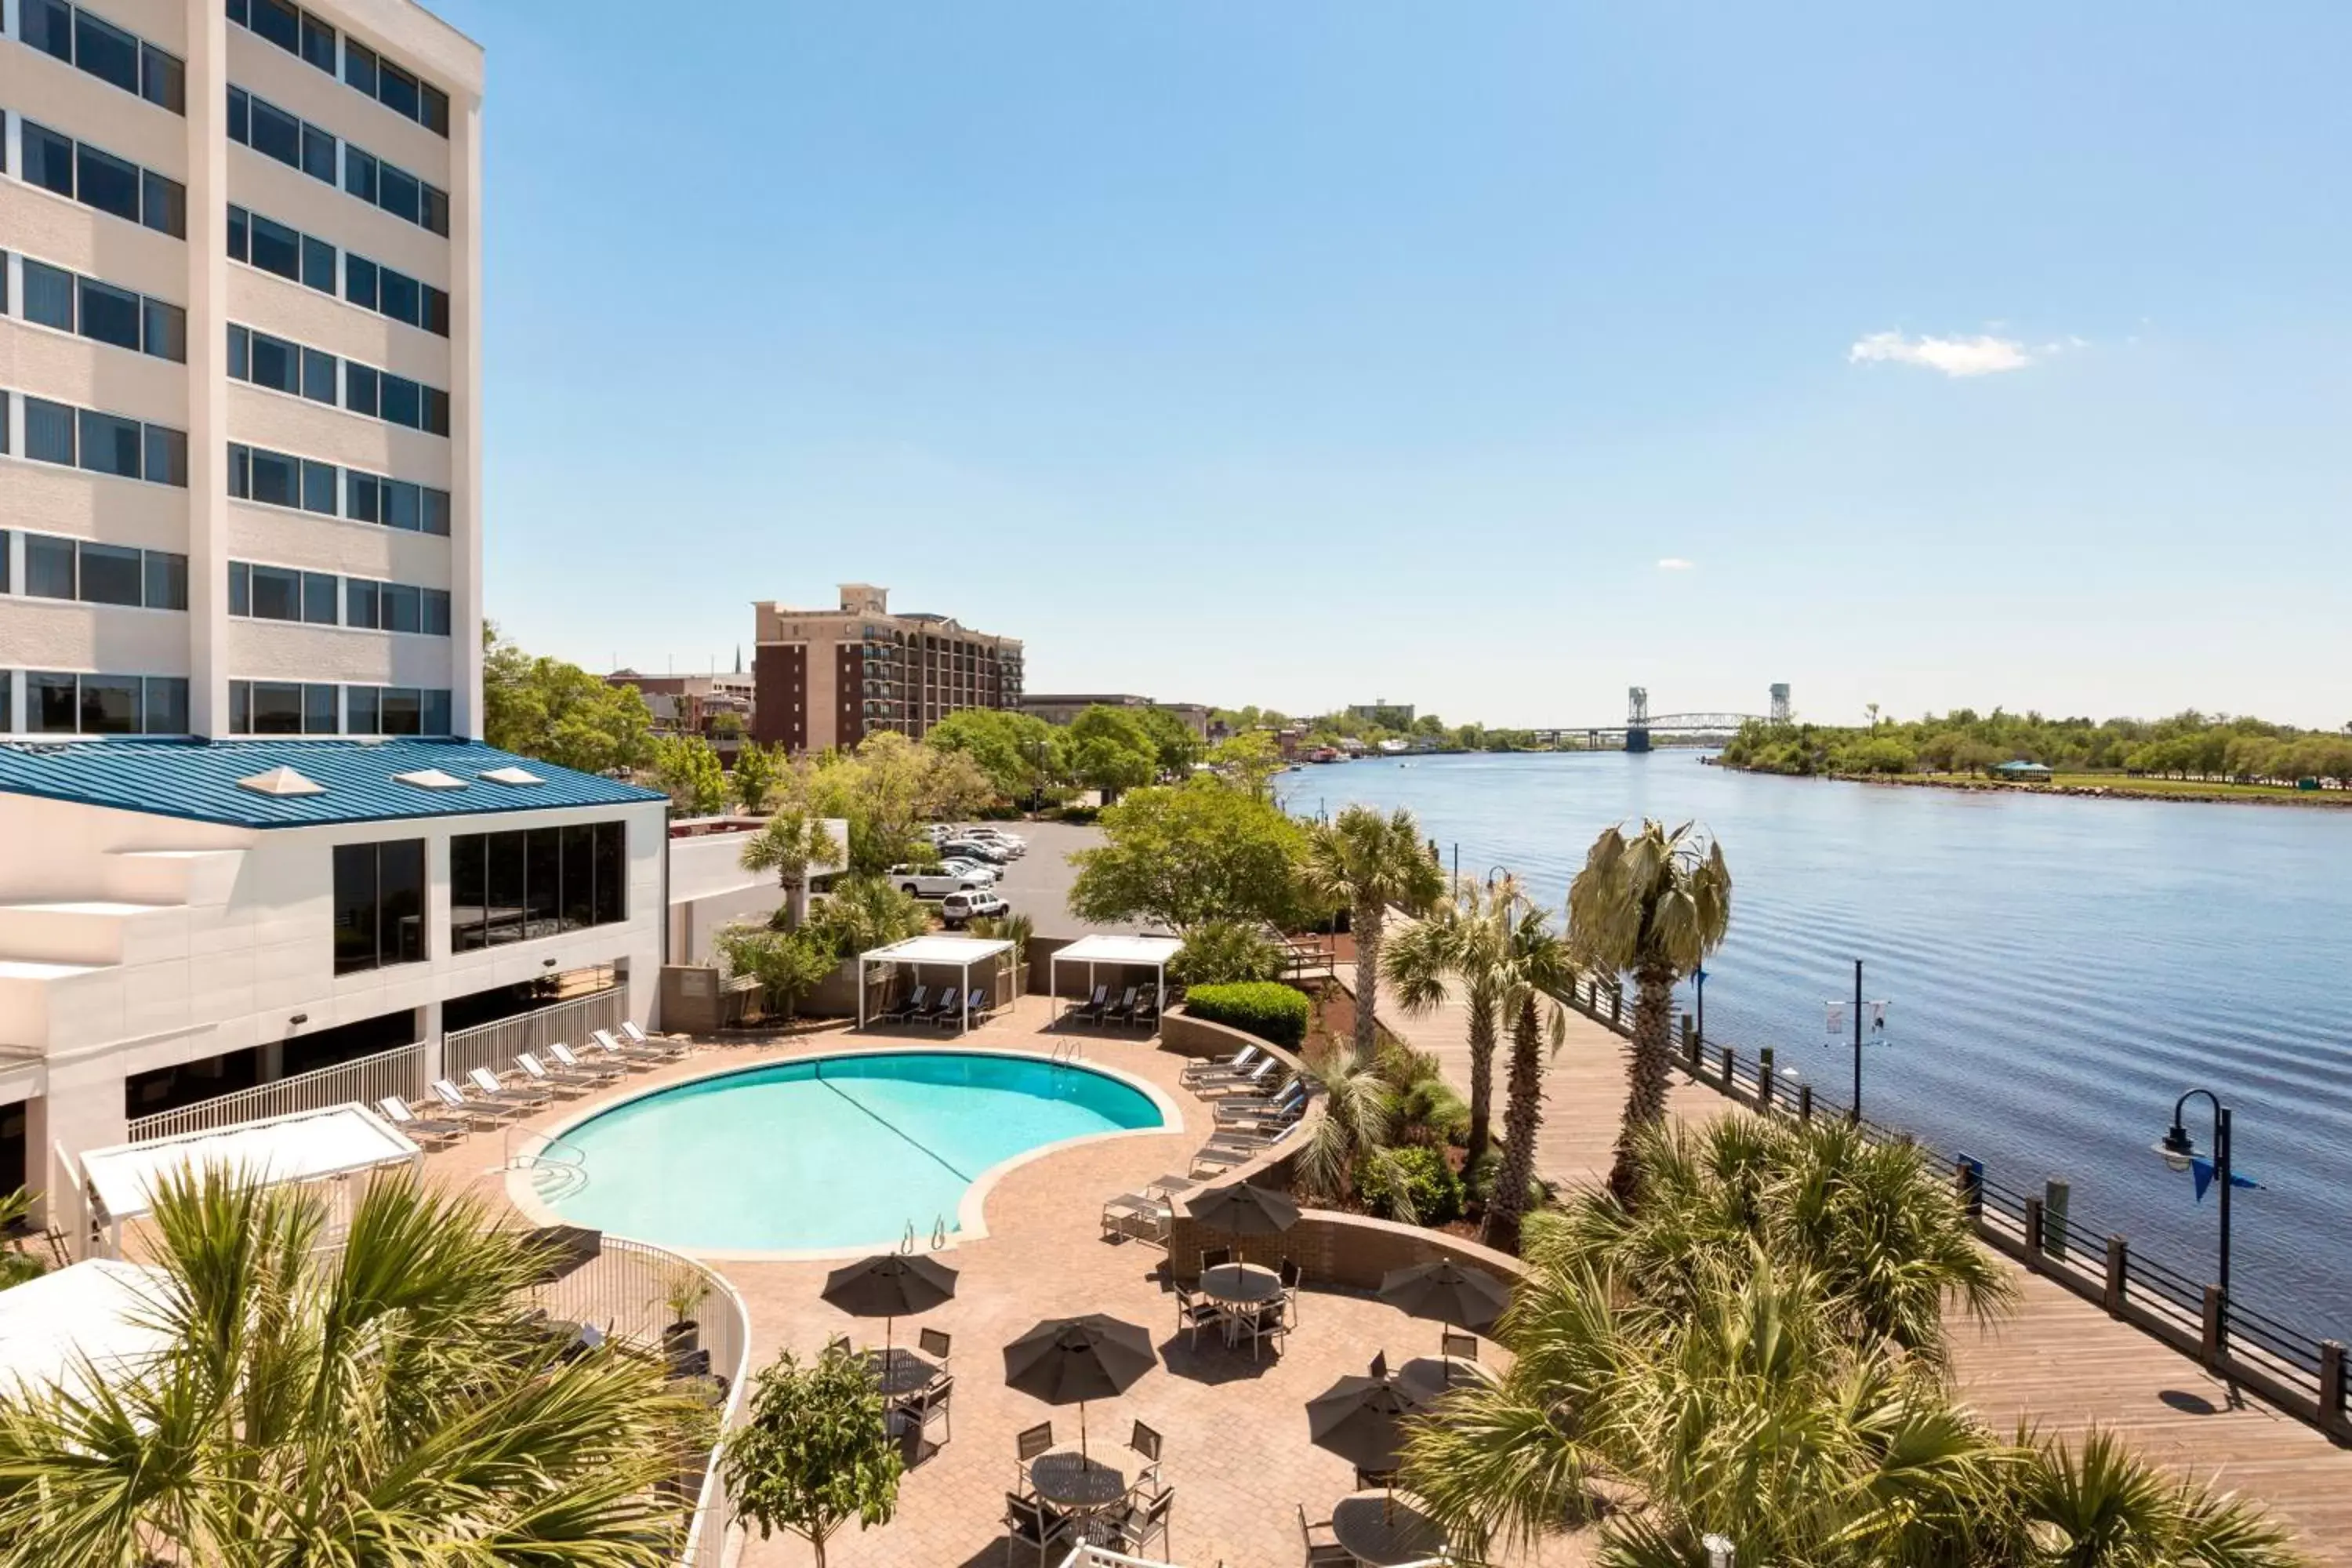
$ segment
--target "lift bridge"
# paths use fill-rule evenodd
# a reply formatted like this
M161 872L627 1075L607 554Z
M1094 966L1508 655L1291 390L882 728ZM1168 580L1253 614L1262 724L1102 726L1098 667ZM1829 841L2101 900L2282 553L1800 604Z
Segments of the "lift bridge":
M1613 744L1629 752L1649 752L1654 734L1668 734L1697 737L1729 736L1750 721L1786 725L1790 721L1790 685L1776 682L1769 688L1769 713L1699 712L1652 714L1647 688L1630 687L1627 716L1623 722L1538 728L1532 732L1538 739L1554 744L1581 737L1587 749L1599 750Z

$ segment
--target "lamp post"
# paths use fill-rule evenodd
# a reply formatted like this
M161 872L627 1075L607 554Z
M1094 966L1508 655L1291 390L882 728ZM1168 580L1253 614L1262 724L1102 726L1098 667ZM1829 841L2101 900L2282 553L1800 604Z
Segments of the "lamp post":
M1852 1005L1853 1094L1848 1121L1858 1123L1862 1115L1863 1048L1864 1044L1864 1016L1867 1009L1871 1016L1871 1037L1874 1042L1884 1043L1887 1003L1884 1000L1865 1002L1864 995L1864 960L1854 960L1854 984ZM1833 1041L1838 1036L1842 1004L1832 1002L1827 1006L1828 1035Z
M2231 1112L2210 1089L2191 1089L2178 1098L2168 1131L2154 1149L2175 1172L2189 1172L2200 1152L2183 1122L2183 1112L2189 1099L2201 1096L2212 1105L2211 1158L2221 1194L2219 1217L2219 1288L2226 1310L2230 1290L2232 1163L2231 1142ZM2228 1316L2224 1310L2222 1331L2226 1340Z
M1702 963L1693 971L1696 1003L1696 1044L1703 1052L1706 1041L1704 1012L1704 989L1708 973Z

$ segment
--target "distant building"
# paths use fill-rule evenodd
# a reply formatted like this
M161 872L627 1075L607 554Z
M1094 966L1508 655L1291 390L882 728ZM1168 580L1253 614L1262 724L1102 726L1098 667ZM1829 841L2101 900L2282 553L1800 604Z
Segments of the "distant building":
M656 731L667 734L697 734L730 743L737 738L754 733L756 680L751 674L725 673L650 676L625 668L605 677L608 686L635 688L646 702ZM732 715L731 725L721 716Z
M1381 699L1370 704L1350 704L1346 710L1349 719L1360 723L1374 724L1391 730L1405 730L1414 722L1415 708L1411 704L1392 704Z
M2048 765L2036 762L2015 760L1996 764L1990 771L2003 779L2032 781L2046 781L2053 776L2053 772Z
M1135 710L1156 710L1172 714L1183 721L1198 737L1207 740L1210 729L1210 709L1203 704L1159 702L1147 697L1131 694L1041 694L1023 696L1018 705L1021 711L1056 725L1066 724L1089 707L1101 706Z
M888 730L919 739L938 721L964 709L1017 709L1022 700L1023 644L1017 639L973 630L941 614L890 612L886 587L864 584L843 584L835 608L793 608L772 601L754 604L757 644L752 737L766 744L785 744L796 752L854 746L870 733Z

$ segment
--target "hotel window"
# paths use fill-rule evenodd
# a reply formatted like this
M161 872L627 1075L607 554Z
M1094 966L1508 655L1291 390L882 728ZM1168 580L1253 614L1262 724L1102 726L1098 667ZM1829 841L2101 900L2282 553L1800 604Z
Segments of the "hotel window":
M63 735L181 734L187 733L187 683L186 679L32 671L26 674L26 733Z
M336 75L337 33L331 25L284 0L227 0L227 18L331 76Z
M354 362L347 362L344 406L353 412L381 418L386 422L444 437L449 434L450 405L447 392Z
M446 291L362 257L346 253L344 263L344 298L350 302L446 338L449 334L449 299Z
M176 114L184 115L184 67L181 60L88 11L58 0L21 0L20 28L24 42Z
M454 837L451 840L451 951L478 951L626 920L626 823L603 822Z
M187 485L185 434L169 428L29 397L26 398L26 455L34 459L91 471L184 488Z
M26 258L23 261L23 313L26 321L177 363L185 363L185 316L181 308Z
M425 840L418 838L337 846L332 849L334 973L341 974L425 960Z
M242 207L232 205L228 209L228 250L230 258L332 296L337 292L337 251L333 246Z
M450 531L450 497L446 491L353 471L347 475L347 515L356 521L379 523L391 528L446 537Z
M338 183L338 137L236 86L227 88L227 132L230 139L332 186Z
M24 537L26 595L114 605L184 611L187 607L187 556L174 552L152 552L27 532Z
M448 229L448 200L446 193L396 165L383 161L347 142L344 147L343 186L347 193L438 235L446 236Z
M182 184L20 118L24 177L30 183L85 205L181 239L185 237L185 191Z
M333 355L232 323L227 327L228 371L230 377L331 405L339 404L338 361Z

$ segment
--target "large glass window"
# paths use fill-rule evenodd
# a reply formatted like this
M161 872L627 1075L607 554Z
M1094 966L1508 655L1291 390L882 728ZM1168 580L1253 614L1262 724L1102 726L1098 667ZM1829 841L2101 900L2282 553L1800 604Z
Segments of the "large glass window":
M63 599L77 598L74 541L28 533L25 540L26 581L25 591L29 595Z
M80 598L89 603L137 606L143 603L144 591L142 552L135 549L85 542L79 545Z
M420 838L334 847L332 854L335 971L338 974L425 960L425 841Z
M184 433L158 426L143 426L133 420L27 397L26 403L26 456L39 460L107 474L181 487L187 485Z
M625 823L603 823L452 837L452 950L462 952L526 941L626 919Z
M26 258L22 263L24 315L27 321L66 331L75 331L77 280L75 274Z
M25 400L26 455L35 459L70 467L75 463L75 419L72 408L27 395Z
M25 43L175 113L184 114L184 67L179 59L108 21L60 0L22 0L21 30Z
M134 734L140 732L142 719L142 682L139 677L85 675L79 678L79 717L81 734Z
M187 680L184 678L142 678L139 676L35 671L26 674L26 705L25 730L31 733L69 735L186 734L187 731Z
M140 478L142 471L142 440L141 425L136 421L89 410L79 411L79 460L81 468L95 472L132 479Z

